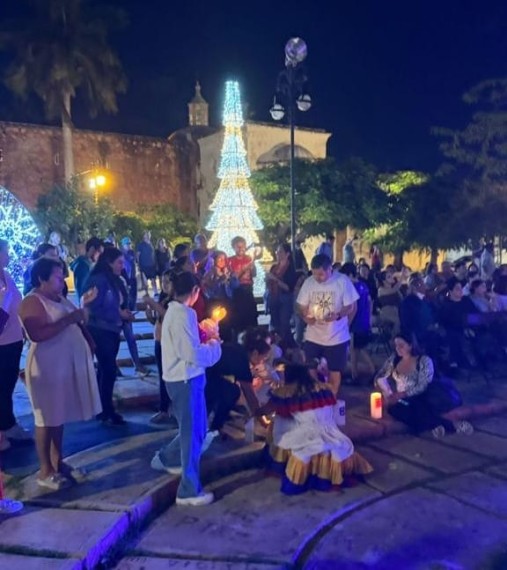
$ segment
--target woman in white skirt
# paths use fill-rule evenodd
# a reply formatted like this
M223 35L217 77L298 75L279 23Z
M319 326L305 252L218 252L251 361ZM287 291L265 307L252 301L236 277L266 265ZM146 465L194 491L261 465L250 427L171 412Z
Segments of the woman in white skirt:
M90 419L101 411L100 401L90 345L85 336L83 325L87 317L87 309L78 309L62 296L64 285L63 267L59 260L43 257L36 261L31 272L34 289L22 301L19 312L23 326L31 343L25 367L26 381L35 419L36 444L40 467L37 484L56 491L72 483L78 473L62 461L63 427L65 423ZM83 297L84 304L91 302L96 293L92 290Z

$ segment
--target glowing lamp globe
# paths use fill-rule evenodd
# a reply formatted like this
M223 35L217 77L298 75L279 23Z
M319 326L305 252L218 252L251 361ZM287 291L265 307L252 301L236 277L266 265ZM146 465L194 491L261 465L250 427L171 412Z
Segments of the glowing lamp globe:
M273 119L277 121L282 120L285 114L285 111L283 107L280 103L275 102L271 108L270 113Z
M306 59L308 51L306 43L302 38L296 37L290 39L287 43L285 47L286 63L295 66L297 65Z
M300 111L304 112L308 111L311 107L312 103L310 95L306 94L302 94L297 100L297 106Z
M0 186L0 239L6 240L9 245L10 264L7 268L17 285L22 289L23 281L23 274L29 264L32 254L41 240L41 234L30 213L12 194L3 187Z

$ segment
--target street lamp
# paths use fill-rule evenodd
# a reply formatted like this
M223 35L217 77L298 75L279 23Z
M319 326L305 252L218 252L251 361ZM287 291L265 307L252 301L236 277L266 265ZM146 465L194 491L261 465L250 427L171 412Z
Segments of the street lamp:
M98 205L98 199L99 189L104 187L107 181L106 176L102 174L98 174L94 173L88 180L89 188L94 191L94 197L95 205Z
M291 219L291 245L294 258L296 254L296 195L294 170L295 148L295 115L296 109L302 112L308 111L311 107L312 103L310 95L304 89L307 78L302 63L306 59L308 51L307 46L303 39L295 37L289 40L285 47L285 69L278 75L276 94L270 112L273 120L278 121L282 120L287 112L290 131L290 197Z

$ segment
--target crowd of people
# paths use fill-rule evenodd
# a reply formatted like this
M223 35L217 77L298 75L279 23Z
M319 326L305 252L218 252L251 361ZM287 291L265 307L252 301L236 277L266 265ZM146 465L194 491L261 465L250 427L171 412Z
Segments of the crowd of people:
M443 263L440 271L431 263L422 274L384 265L379 247L372 247L369 261L355 258L353 237L345 243L342 262L333 264L334 238L330 234L312 257L309 268L299 243L295 252L284 242L276 250L276 260L266 275L265 309L269 316L269 327L259 327L254 285L259 250L249 253L245 239L238 235L232 241L234 256L209 248L205 236L197 234L193 244L179 243L171 252L162 238L154 248L148 231L135 249L131 238L90 238L69 266L68 252L53 233L51 242L39 245L26 272L23 295L8 273L9 243L0 239L0 452L9 449L10 441L32 437L15 422L12 399L25 339L29 342L24 375L35 418L35 440L40 466L37 484L55 491L78 481L83 474L63 461L63 428L67 422L94 419L114 427L127 423L115 407L113 393L119 370L116 363L122 333L139 374L148 373L140 360L132 325L141 299L154 330L154 353L159 376L159 411L149 420L157 425L177 421L179 434L151 458L151 468L181 476L177 504L204 505L213 501L213 495L202 490L199 475L199 459L215 437L226 437L224 426L235 408L268 429L270 467L282 474L282 491L291 494L314 488L323 490L342 483L350 476L368 474L372 468L337 426L338 399L342 382L374 384L383 394L387 412L416 434L430 430L436 438L451 432L470 433L474 430L468 422L451 422L446 414L461 403L461 397L450 376L458 368L490 365L492 357L504 357L507 340L504 317L507 306L507 266L495 267L488 244L477 263ZM382 337L393 352L377 373L368 347ZM76 304L70 302L65 277L73 273Z

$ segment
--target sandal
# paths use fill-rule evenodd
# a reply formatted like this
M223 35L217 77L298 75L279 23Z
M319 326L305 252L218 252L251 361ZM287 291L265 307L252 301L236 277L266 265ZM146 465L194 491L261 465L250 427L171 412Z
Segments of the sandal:
M44 479L36 479L37 484L41 487L56 491L60 490L69 486L70 482L59 473L54 474L49 476Z

